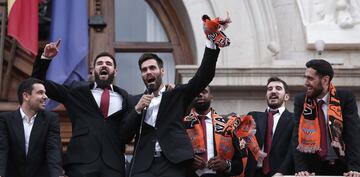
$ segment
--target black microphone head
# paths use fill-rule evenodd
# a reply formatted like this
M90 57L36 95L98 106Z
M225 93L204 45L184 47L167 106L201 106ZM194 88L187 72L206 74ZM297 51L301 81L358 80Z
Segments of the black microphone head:
M155 85L156 84L150 83L152 84L148 84L147 87L147 93L150 94L151 94L156 90Z

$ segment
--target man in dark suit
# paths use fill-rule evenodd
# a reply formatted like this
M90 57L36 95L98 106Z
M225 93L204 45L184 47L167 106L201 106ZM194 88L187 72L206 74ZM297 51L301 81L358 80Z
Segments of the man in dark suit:
M141 127L137 137L132 166L130 170L130 176L135 177L150 177L154 176L159 177L168 176L177 177L181 177L185 176L185 172L187 161L192 160L193 156L192 147L184 128L182 120L184 116L186 108L195 97L210 83L214 76L217 58L220 50L214 44L211 48L206 48L202 62L194 77L186 84L180 85L169 91L165 91L165 87L162 81L164 73L163 62L156 54L145 54L141 56L138 63L144 83L152 94L143 94L135 107L135 111L130 114L129 120L137 121L141 122ZM144 120L140 121L143 114ZM147 107L146 112L142 110Z
M278 77L269 77L266 87L266 93L265 97L267 102L268 107L265 112L252 112L248 113L254 117L256 124L256 138L260 147L268 155L262 160L256 161L253 155L250 153L245 176L250 177L256 176L257 177L262 177L273 176L274 174L279 175L293 174L293 161L292 150L290 145L291 143L292 133L294 125L293 120L293 114L288 111L285 107L285 102L289 100L289 95L287 83Z
M42 81L34 78L30 78L21 82L17 92L20 105L19 109L15 111L2 113L0 115L0 177L58 177L62 175L61 160L61 144L59 122L58 115L44 110L47 97L45 93L46 91Z
M94 76L95 82L75 82L67 86L59 84L49 80L43 81L49 97L50 98L63 104L68 112L72 125L72 136L69 143L64 161L64 168L68 176L73 177L121 177L125 176L125 160L124 156L125 144L132 139L121 132L126 128L122 128L122 119L130 107L128 100L128 95L126 91L112 84L114 77L117 72L115 58L109 53L103 52L96 56L94 60ZM42 57L36 60L33 69L33 76L42 80L45 80L46 71L53 57L57 55L58 49L57 43L46 44Z
M332 67L327 61L320 59L314 59L306 62L305 81L306 93L298 94L294 100L295 126L293 136L295 167L296 175L302 176L317 175L327 175L360 177L360 121L357 108L356 100L350 91L342 90L337 90L331 81L334 75Z
M190 114L184 118L184 124L193 147L194 153L194 161L189 169L187 177L227 177L240 175L243 171L242 154L244 157L246 153L245 148L241 149L240 148L238 139L233 131L229 132L226 131L227 126L219 127L227 123L229 119L221 116L216 113L214 109L210 107L211 101L213 97L209 85L194 99Z

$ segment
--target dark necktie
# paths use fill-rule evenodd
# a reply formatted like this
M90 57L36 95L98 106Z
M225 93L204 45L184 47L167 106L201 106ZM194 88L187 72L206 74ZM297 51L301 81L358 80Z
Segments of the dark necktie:
M100 109L105 119L108 115L109 105L110 96L109 94L109 90L108 88L104 88L103 92L101 96Z
M272 137L273 131L272 133L273 126L273 122L274 122L273 118L274 114L278 113L279 111L277 110L275 111L268 111L267 116L267 122L266 135L265 140L264 149L267 154L268 155L264 158L263 163L262 169L264 174L267 175L270 171L270 166L269 159L271 147L272 141Z
M203 128L204 139L204 143L206 151L205 152L201 154L201 156L206 162L207 160L207 141L206 126L206 121L205 123L206 116L204 115L199 115L199 118L201 122L202 130Z
M324 103L324 102L325 101L321 100L317 102L318 116L319 123L320 129L320 146L321 150L319 151L319 155L321 158L325 158L327 154L328 149L327 148L327 140L326 127L326 123L325 116L323 111L322 106Z

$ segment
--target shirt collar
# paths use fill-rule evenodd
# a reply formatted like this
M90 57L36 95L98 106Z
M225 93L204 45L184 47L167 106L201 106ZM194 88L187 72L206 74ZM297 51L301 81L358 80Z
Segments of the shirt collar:
M160 94L157 96L162 96L163 92L167 91L166 90L166 88L163 84L163 86L160 90L158 94Z
M29 120L27 115L25 113L21 107L20 108L20 112L22 120L23 119L27 119L28 123L29 122L32 120L34 120L37 115L37 112L33 117L29 118L31 119Z
M283 106L282 106L277 109L272 109L269 107L268 106L267 111L274 111L278 110L280 115L285 111L285 107Z
M212 111L209 111L206 115L206 119L209 118L210 120L211 116Z
M327 105L328 103L329 91L322 99L317 99L317 103L318 102L321 100L322 100L325 102L323 103Z
M94 81L94 85L93 89L99 89L104 90L102 88L98 87L97 83L95 82ZM114 91L113 86L113 84L110 84L110 90L113 91Z
M205 119L211 119L212 111L211 110L205 115ZM198 116L201 114L198 114L195 110L195 115Z

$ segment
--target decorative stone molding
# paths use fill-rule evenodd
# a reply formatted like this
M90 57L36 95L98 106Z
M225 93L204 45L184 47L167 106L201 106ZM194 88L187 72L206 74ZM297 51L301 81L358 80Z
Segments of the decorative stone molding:
M263 88L269 77L273 76L277 76L281 78L287 82L289 86L295 89L303 87L304 83L304 79L303 78L305 70L304 67L284 67L280 68L276 67L264 67L260 68L217 68L216 73L211 85L216 87L220 87L255 88ZM351 88L360 87L360 68L351 67L347 68L341 67L334 67L335 76L333 81L336 86L340 87L344 87ZM176 68L176 81L179 83L187 83L193 76L198 68L198 66L190 65L177 65Z
M308 49L314 49L314 41L321 40L325 41L327 49L360 49L360 3L356 0L297 0L297 4L300 12L303 24L304 30L306 34L306 41Z

